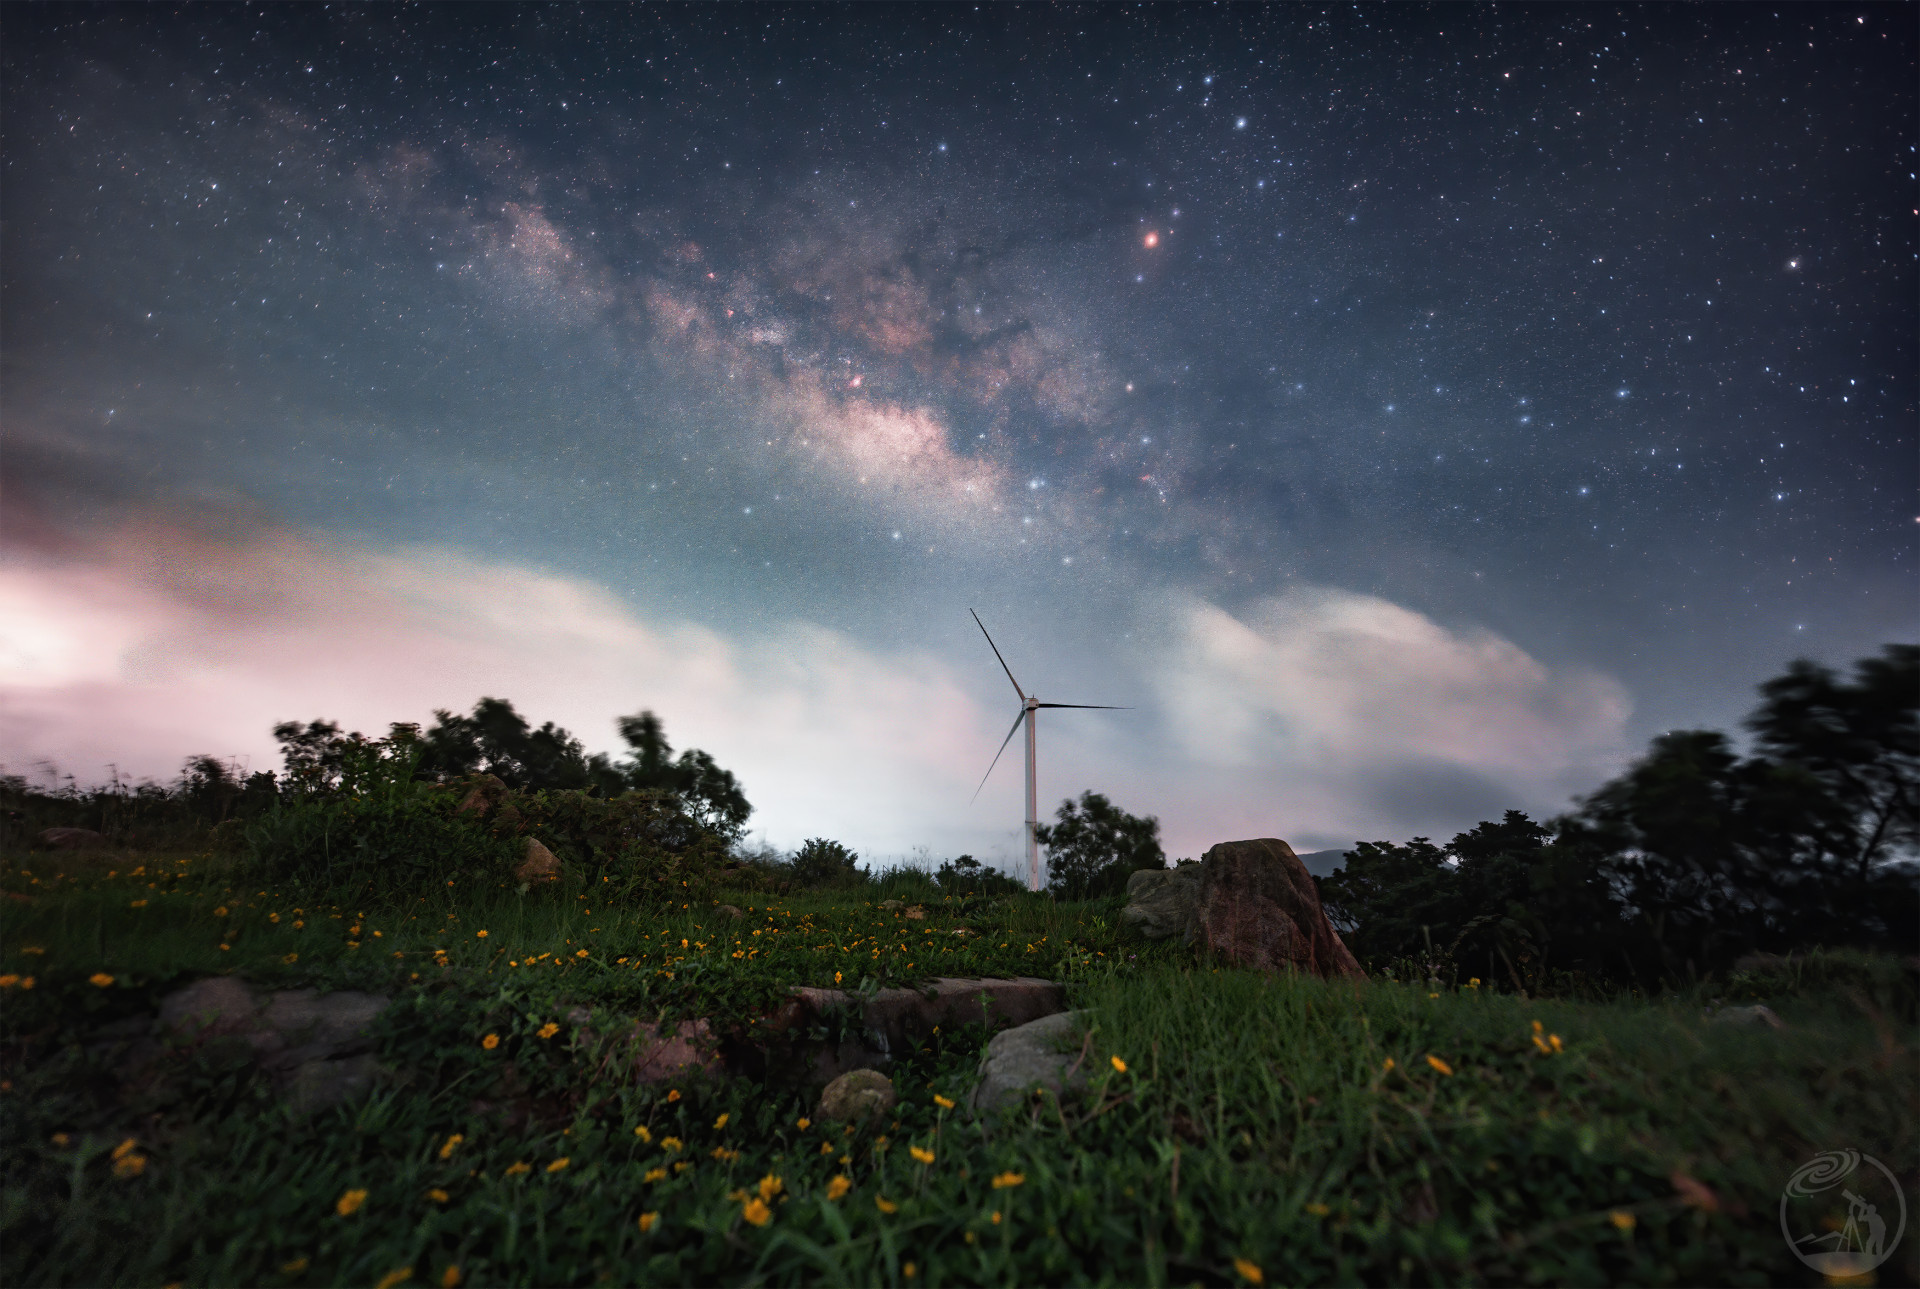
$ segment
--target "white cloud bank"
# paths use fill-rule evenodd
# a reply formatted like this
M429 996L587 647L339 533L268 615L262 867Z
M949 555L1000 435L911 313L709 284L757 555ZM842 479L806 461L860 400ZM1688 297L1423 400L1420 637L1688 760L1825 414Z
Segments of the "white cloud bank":
M919 652L878 652L817 624L791 623L748 639L650 616L586 581L434 550L367 551L268 529L239 539L210 537L178 522L147 518L77 544L15 546L0 563L0 761L15 774L46 760L90 783L120 773L169 778L187 754L205 752L277 767L271 724L323 716L369 732L496 694L607 749L615 714L653 707L678 746L701 745L740 776L757 810L751 827L784 847L814 835L838 837L871 855L903 855L915 847L1014 858L1020 777L1003 766L976 805L967 802L1008 718L996 671ZM1618 685L1593 674L1554 675L1511 643L1480 632L1455 632L1384 600L1322 589L1271 602L1241 617L1193 600L1141 633L1159 640L1146 678L1160 707L1126 719L1085 712L1043 726L1043 800L1057 800L1067 783L1099 786L1125 807L1162 816L1171 853L1192 854L1230 836L1281 835L1305 848L1469 823L1506 805L1551 809L1615 762L1628 705Z

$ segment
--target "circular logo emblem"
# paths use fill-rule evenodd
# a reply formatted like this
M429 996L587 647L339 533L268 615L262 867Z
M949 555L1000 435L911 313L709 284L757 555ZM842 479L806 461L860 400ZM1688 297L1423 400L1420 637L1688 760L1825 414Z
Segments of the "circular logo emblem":
M1906 1215L1904 1195L1892 1173L1879 1161L1854 1150L1824 1152L1794 1172L1783 1191L1780 1204L1781 1231L1790 1248L1803 1263L1831 1279L1858 1276L1873 1270L1890 1257L1904 1234Z

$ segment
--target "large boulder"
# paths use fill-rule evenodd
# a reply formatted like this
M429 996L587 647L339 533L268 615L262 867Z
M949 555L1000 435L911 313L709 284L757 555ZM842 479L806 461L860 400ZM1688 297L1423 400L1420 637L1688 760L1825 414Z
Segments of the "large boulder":
M1123 923L1133 927L1149 940L1187 934L1196 914L1201 884L1201 865L1188 863L1169 869L1139 869L1129 876L1126 889L1129 902L1120 915Z
M1288 843L1278 838L1218 843L1203 856L1199 896L1191 939L1205 951L1235 966L1271 971L1292 968L1324 977L1364 978L1364 974L1331 925L1323 911L1313 879Z
M370 1025L389 1004L386 996L350 991L327 993L305 990L267 992L236 977L210 977L174 991L160 1002L158 1029L178 1041L196 1042L222 1038L243 1040L256 1064L269 1077L295 1115L309 1114L366 1095L383 1073L371 1051ZM158 1053L148 1044L137 1044L145 1056ZM119 1037L135 1037L132 1029Z
M1003 1105L1023 1099L1033 1088L1044 1088L1058 1098L1066 1088L1084 1085L1087 1076L1082 1064L1083 1042L1077 1032L1085 1023L1085 1012L1061 1012L1003 1031L989 1042L979 1070L978 1082L968 1104L975 1112L989 1112Z
M41 845L54 850L82 850L106 848L110 844L108 838L97 831L75 827L55 827L42 830L38 835L38 840Z
M943 1026L950 1029L972 1023L1020 1025L1065 1009L1065 988L1056 982L1035 978L989 979L937 978L918 989L888 988L864 996L841 990L810 987L793 987L788 1003L766 1021L768 1032L785 1033L819 1024L833 1009L858 1007L861 1038L874 1064L886 1064Z

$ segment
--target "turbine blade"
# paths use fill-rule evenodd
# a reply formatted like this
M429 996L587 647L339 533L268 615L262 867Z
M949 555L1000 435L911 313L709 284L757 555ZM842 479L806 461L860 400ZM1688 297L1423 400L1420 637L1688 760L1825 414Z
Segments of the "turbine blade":
M1092 710L1135 710L1131 707L1103 705L1093 705L1054 703L1037 703L1036 706L1040 708L1066 708Z
M977 800L978 792L983 789L986 781L997 764L1000 755L1004 753L1005 747L1010 743L1012 738L1019 728L1021 722L1027 715L1026 709L1023 707L1005 739L996 754L981 782L970 801Z
M1013 676L1010 669L1001 655L986 629L979 619L976 613L970 609L969 611L981 629L997 659L1001 661L1004 670L1016 690L1016 693L1024 702L1027 696Z

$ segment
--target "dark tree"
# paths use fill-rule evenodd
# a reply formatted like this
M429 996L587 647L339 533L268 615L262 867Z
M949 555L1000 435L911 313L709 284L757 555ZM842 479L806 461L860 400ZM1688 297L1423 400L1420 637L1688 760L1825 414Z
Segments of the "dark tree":
M632 788L675 793L689 813L715 831L730 838L738 836L753 810L735 776L702 750L689 748L674 759L660 719L651 710L618 719L618 729L632 752L626 760L611 768Z
M534 730L507 700L483 696L468 717L442 709L435 712L436 722L424 735L420 771L437 777L454 778L477 773L491 773L513 788L532 791L548 789L586 789L593 785L592 768L579 740L550 721Z
M1159 821L1155 816L1135 817L1114 806L1105 796L1087 790L1077 803L1064 799L1052 825L1036 825L1036 838L1048 851L1049 890L1058 898L1083 899L1119 891L1132 871L1165 867L1165 857L1159 841Z

